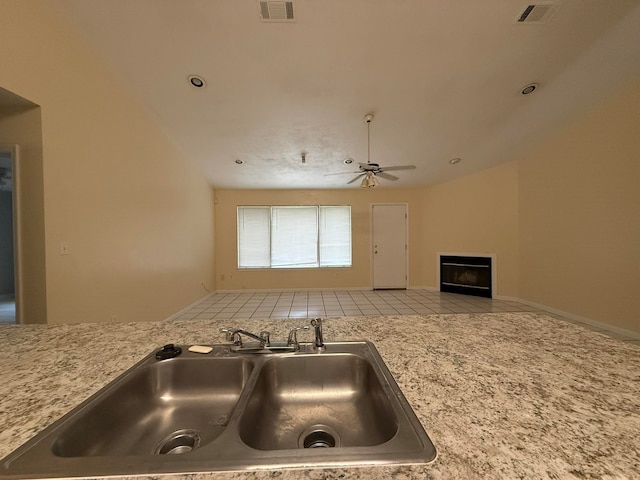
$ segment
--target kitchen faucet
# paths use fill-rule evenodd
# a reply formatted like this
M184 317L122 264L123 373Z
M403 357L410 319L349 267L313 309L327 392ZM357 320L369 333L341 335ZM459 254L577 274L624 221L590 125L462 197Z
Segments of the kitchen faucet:
M308 330L310 326L304 326L291 329L286 342L281 341L271 342L270 337L270 332L264 330L258 335L239 328L222 329L221 332L226 334L226 340L233 344L231 350L237 352L259 352L263 353L276 352L296 352L300 350L300 345L297 338L297 330ZM255 342L243 342L242 336L248 337L257 341Z
M247 331L239 328L233 328L221 329L221 333L225 333L226 339L233 344L231 350L235 352L258 352L262 353L279 352L296 352L300 351L300 344L297 337L298 330L307 330L311 327L305 326L291 329L286 342L281 341L271 342L270 337L270 332L266 331L261 331L259 335ZM317 351L321 351L325 349L322 328L322 322L321 318L313 318L310 323L314 330L315 336L313 345L313 349ZM257 342L244 342L242 336L249 337Z
M226 339L231 342L236 346L242 348L243 346L243 341L241 335L245 335L258 341L261 350L270 346L270 334L268 331L264 331L260 332L260 335L256 335L250 332L237 328L232 329L222 329L221 332L226 334Z

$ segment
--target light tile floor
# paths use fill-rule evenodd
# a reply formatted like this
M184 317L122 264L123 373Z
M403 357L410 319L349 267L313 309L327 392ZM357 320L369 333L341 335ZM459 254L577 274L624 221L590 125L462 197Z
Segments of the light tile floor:
M179 319L218 319L234 321L233 326L241 327L241 320L252 318L302 318L344 316L411 315L420 314L449 313L540 312L564 321L570 322L612 337L640 346L640 340L615 332L580 322L518 302L439 292L428 290L414 290L336 291L327 291L220 293L215 294L178 316Z
M417 290L335 291L328 291L220 293L215 294L178 316L179 319L218 319L234 321L234 326L240 327L242 319L255 318L298 318L350 316L405 315L444 313L541 312L561 320L581 325L594 331L640 346L640 340L612 331L580 322L518 302L477 297L426 290ZM15 324L15 302L11 299L0 300L0 324Z

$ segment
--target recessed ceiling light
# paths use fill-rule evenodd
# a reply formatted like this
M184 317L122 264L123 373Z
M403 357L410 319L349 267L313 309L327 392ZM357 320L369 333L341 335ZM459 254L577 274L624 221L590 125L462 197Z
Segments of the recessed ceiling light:
M449 160L449 163L452 165L458 164L463 159L459 158L453 158Z
M353 163L353 159L352 158L348 158L343 161L344 164L349 165Z
M521 89L521 94L523 95L527 95L533 93L539 86L540 85L536 83L532 83L525 86Z
M187 77L189 82L193 87L198 88L202 88L206 86L206 84L205 80L201 77L197 75L190 75Z
M241 165L245 163L244 161L240 159L238 159L234 160L235 163L239 165Z

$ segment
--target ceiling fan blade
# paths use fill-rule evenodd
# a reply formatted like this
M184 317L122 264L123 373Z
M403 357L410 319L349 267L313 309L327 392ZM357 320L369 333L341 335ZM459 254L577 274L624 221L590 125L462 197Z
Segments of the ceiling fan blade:
M363 174L358 175L354 178L348 182L346 183L349 184L354 183L362 177L366 175L366 173L361 173Z
M399 179L400 178L393 175L382 172L378 172L380 173L376 173L375 175L383 178L389 180L394 181Z
M379 168L383 171L390 171L407 170L411 170L416 168L416 166L412 165L405 165L403 166L399 166L381 167Z

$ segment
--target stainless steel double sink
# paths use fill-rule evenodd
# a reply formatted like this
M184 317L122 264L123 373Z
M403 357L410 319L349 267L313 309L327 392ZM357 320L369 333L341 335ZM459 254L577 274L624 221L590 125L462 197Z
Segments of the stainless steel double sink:
M433 445L374 346L368 342L327 342L323 351L315 351L312 344L300 344L300 351L285 353L234 353L228 345L215 345L209 354L192 353L182 346L182 353L174 358L158 360L153 352L136 365L1 461L0 477L12 478L74 477L323 467L429 463L437 455Z

